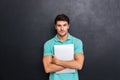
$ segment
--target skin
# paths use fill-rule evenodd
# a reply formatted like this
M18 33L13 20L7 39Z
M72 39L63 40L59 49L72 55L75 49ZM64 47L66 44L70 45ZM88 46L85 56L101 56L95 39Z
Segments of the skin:
M74 60L65 61L57 59L54 55L50 55L46 56L43 57L43 62L45 70L46 73L55 72L62 70L66 68L75 69L81 70L83 66L84 60L84 54L82 53L76 53L74 56ZM68 31L70 26L67 21L57 21L55 25L55 29L57 30L57 35L60 41L63 42L67 39L68 35Z
M57 35L60 41L63 42L67 39L68 35L68 30L70 25L69 25L67 21L57 21L56 26L55 24L55 28L57 31Z

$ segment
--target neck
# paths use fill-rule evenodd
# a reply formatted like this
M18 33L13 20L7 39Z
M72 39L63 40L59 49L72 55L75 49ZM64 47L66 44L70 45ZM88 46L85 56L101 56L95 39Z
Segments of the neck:
M68 37L68 32L66 35L62 36L61 36L57 34L58 38L61 42L64 42Z

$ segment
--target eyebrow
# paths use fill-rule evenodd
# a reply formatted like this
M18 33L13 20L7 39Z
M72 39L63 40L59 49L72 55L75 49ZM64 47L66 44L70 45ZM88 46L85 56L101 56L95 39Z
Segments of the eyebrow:
M66 23L62 25L67 25L67 23ZM60 25L62 24L57 24Z

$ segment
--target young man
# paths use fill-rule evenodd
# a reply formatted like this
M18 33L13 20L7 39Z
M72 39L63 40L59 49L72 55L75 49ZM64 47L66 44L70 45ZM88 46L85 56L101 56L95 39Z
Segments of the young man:
M49 40L44 44L44 53L43 62L45 70L46 73L50 73L50 75L49 80L79 80L78 77L79 79L78 74L78 70L81 70L84 62L83 46L83 45L81 40L69 34L68 30L70 26L69 20L68 16L64 15L65 14L62 14L58 15L55 19L55 28L57 32L56 36ZM62 45L64 44L74 44L74 60L65 61L57 59L54 55L54 45ZM55 73L64 69L66 68L75 69L75 72L73 73L69 73L59 74ZM66 53L62 53L60 54L64 54Z

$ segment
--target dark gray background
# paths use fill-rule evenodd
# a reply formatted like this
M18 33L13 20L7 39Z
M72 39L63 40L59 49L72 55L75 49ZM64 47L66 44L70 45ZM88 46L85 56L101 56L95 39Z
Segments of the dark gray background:
M119 60L120 54L120 36L119 38L120 32L120 0L1 0L0 3L0 67L1 65L0 72L0 80L48 80L48 75L50 74L45 74L43 67L42 61L43 51L43 46L44 42L51 38L55 35L54 26L54 19L57 14L63 13L69 16L71 21L70 32L73 36L75 36L79 38L83 41L84 47L85 59L85 63L82 71L79 71L80 79L83 80L120 80L120 58Z

